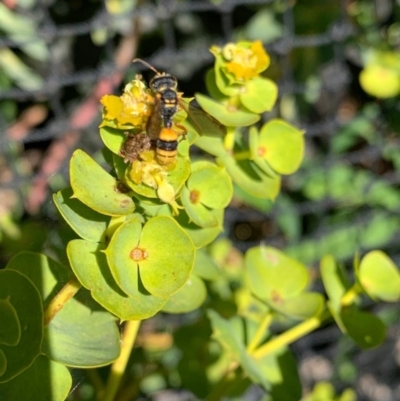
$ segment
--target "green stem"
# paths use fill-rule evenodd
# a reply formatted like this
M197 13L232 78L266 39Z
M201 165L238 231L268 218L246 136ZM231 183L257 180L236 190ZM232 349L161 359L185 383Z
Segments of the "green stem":
M272 321L273 317L272 313L268 312L258 327L255 334L250 342L247 347L247 351L249 354L253 352L260 344L262 341L264 336L270 325Z
M247 160L251 158L251 152L248 150L240 152L238 152L233 154L234 159L238 161L243 160Z
M224 138L224 148L228 151L232 151L233 147L234 149L235 139L235 130L233 129L229 129L228 127L228 131Z
M140 325L141 321L136 321L132 320L127 322L124 330L121 349L121 352L117 360L112 364L106 387L104 397L103 395L102 401L114 401L117 392L119 388L121 382L136 338Z
M351 305L360 294L363 291L359 284L356 282L343 296L341 299L341 305L343 306L347 306Z
M64 286L55 296L50 302L47 308L44 313L44 326L47 326L50 322L63 307L79 290L81 286L80 282L74 277L65 284Z
M255 359L260 359L275 350L280 348L280 347L288 345L312 331L319 327L326 320L331 316L329 311L325 310L323 313L318 316L313 317L305 321L290 329L269 341L251 353Z

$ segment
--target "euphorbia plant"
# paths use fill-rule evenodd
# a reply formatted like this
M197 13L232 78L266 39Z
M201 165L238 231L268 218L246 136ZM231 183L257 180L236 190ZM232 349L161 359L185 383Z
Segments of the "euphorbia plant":
M227 240L215 238L222 232L224 211L232 199L234 186L250 197L274 200L279 192L281 175L294 173L302 161L304 144L303 133L285 121L274 119L258 126L262 113L272 109L277 99L277 85L261 74L269 65L269 57L259 42L241 42L211 49L216 58L215 67L206 75L207 86L213 99L200 94L195 97L201 107L226 128L226 136L215 135L216 125L214 119L190 115L189 99L182 99L181 110L175 115L174 124L185 127L188 139L180 141L176 158L170 163L160 163L146 130L149 118L156 112L157 97L138 76L126 86L121 96L103 96L103 118L99 132L105 145L104 158L109 165L106 170L82 150L75 150L70 162L71 187L59 192L52 197L60 213L78 237L69 242L67 248L69 266L64 266L43 255L24 253L17 255L0 274L0 313L2 324L0 332L0 400L12 401L45 399L64 400L71 386L71 377L67 367L94 368L112 363L107 386L97 394L101 400L114 400L141 322L161 312L182 313L197 310L207 301L209 319L215 338L221 345L217 357L201 366L207 383L199 388L174 366L181 383L199 396L217 400L232 390L227 384L238 384L241 389L249 380L259 384L276 400L299 400L301 390L294 359L287 345L333 317L341 329L364 347L376 346L383 339L384 325L374 315L359 310L358 298L364 291L373 298L393 301L399 299L400 279L397 270L386 256L378 252L370 254L355 264L357 280L352 287L331 256L322 260L321 273L329 298L327 303L322 294L311 292L308 268L272 247L262 246L250 249L244 257ZM209 154L206 160L190 160L190 148L194 144ZM285 331L276 334L270 327L278 321ZM118 322L125 322L122 343L117 326ZM221 307L221 299L232 306L227 309ZM385 267L379 272L372 268L374 264ZM194 355L183 352L189 363ZM387 279L391 280L390 288L381 284Z

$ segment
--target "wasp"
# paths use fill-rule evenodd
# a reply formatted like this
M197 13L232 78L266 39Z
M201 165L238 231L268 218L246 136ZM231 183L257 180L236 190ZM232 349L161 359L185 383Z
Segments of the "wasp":
M153 111L147 122L146 128L146 132L156 149L156 158L159 164L166 165L176 162L178 142L181 135L184 139L187 133L186 128L179 124L173 122L174 115L182 108L187 112L189 121L195 128L201 135L201 118L206 119L215 127L215 132L223 136L226 132L226 128L211 116L204 112L203 110L189 104L189 109L182 101L182 93L177 91L178 83L177 78L166 72L160 72L151 65L143 60L136 58L132 62L140 62L157 74L150 80L149 85L155 96L155 103ZM177 128L182 131L177 132Z

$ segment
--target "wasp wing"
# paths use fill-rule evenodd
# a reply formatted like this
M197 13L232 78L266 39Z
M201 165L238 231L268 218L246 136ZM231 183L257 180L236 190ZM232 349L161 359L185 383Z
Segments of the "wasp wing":
M196 130L200 135L215 137L223 137L227 132L227 128L213 117L192 102L189 103L187 111L188 113L187 120Z

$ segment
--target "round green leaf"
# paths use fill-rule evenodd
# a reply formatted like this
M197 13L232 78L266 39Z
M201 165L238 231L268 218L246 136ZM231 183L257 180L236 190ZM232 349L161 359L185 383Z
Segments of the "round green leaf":
M324 298L321 294L312 292L303 292L305 293L300 293L292 297L279 301L281 302L276 302L272 301L267 304L272 307L279 312L289 317L302 320L310 318L319 314L323 310L325 302L324 303Z
M165 304L162 309L163 312L174 313L187 313L199 308L203 303L207 295L207 291L204 282L200 278L193 274L192 274L186 282L183 287L170 297Z
M346 329L347 333L361 348L366 349L372 348L378 346L384 341L386 334L386 327L380 319L371 313L360 311L354 308L347 308L340 313L340 317Z
M13 379L5 383L0 383L0 400L9 401L37 401L39 400L64 401L67 397L72 385L72 378L68 368L63 365L53 361L43 355L39 355L31 366Z
M138 267L138 262L131 257L131 252L138 246L142 229L142 225L137 220L133 219L134 220L129 220L120 225L113 235L108 247L105 251L110 269L115 280L120 288L128 295L132 297L140 296L138 288L139 284Z
M0 377L0 383L5 382L18 375L30 366L38 355L41 353L41 347L43 336L43 314L42 303L39 292L32 282L22 274L12 269L5 269L0 271L0 300L7 300L14 310L17 316L19 326L22 328L17 346L8 346L0 343L0 350L2 353L3 367L6 363L6 368L4 372Z
M359 78L360 84L364 91L373 96L380 98L388 98L396 96L400 93L400 77L398 72L391 68L377 64L369 64L361 72Z
M275 104L278 94L278 88L275 82L269 79L261 77L255 77L247 82L241 89L240 94L240 101L246 108L252 112L259 114L271 110Z
M91 291L92 297L104 307L122 320L142 320L150 317L159 311L166 300L141 292L138 288L134 296L128 296L119 288L112 275L108 266L105 254L101 252L102 248L101 245L81 240L73 240L68 243L67 252L72 268L77 277L84 287Z
M278 303L286 299L297 295L304 290L308 282L308 272L305 266L295 260L288 257L280 251L272 247L260 246L249 249L246 253L245 258L245 263L251 291L262 300Z
M391 302L399 300L400 296L400 275L396 266L386 254L378 250L367 253L362 260L359 269L358 278L365 291L366 291L371 298L376 298L384 301Z
M42 351L51 359L71 367L89 368L107 365L114 361L120 354L120 337L115 317L105 310L92 299L88 291L81 289L75 297L69 300L50 322L46 328Z
M127 168L128 168L129 164L124 162L123 158L117 155L113 154L112 157L112 163L111 165L113 166L117 176L121 183L125 180L125 176Z
M82 238L94 242L104 242L104 236L110 218L95 211L82 203L77 199L72 199L71 197L73 193L71 188L67 188L53 195L53 201L60 213L73 230Z
M263 125L260 131L258 154L266 160L277 173L284 174L290 174L296 171L299 167L303 158L304 148L304 139L303 132L282 120L274 119Z
M195 99L205 111L224 125L228 127L233 127L248 126L253 124L260 120L260 116L256 114L249 111L243 107L240 106L236 107L231 106L220 103L205 96L200 94L196 94Z
M54 260L42 254L30 252L21 252L11 259L7 266L7 269L15 270L21 273L28 278L29 278L38 290L41 296L43 304L43 309L46 309L49 303L55 296L72 277L71 271Z
M1 323L0 330L0 344L11 346L15 346L19 343L21 336L21 328L17 313L10 301L10 299L0 299L0 319Z
M192 173L187 182L187 186L191 194L195 194L196 202L191 201L194 203L199 202L210 208L218 209L227 207L233 195L233 188L232 181L225 169L207 161L200 161L192 164Z
M102 126L99 130L100 136L105 146L109 149L115 154L119 155L119 153L123 145L127 138L123 130L119 129L112 128L107 126Z
M261 157L259 153L259 133L256 127L252 126L249 130L249 147L251 155L251 158L264 173L269 176L272 177L276 176L277 174L271 167L264 158Z
M131 213L135 210L135 205L130 197L123 193L118 192L116 180L95 162L91 157L81 150L76 150L71 157L70 170L71 184L75 197L90 208L102 214L111 216L126 215Z
M193 266L194 260L195 248L191 239L179 225L175 220L169 217L159 216L148 221L143 228L142 234L139 245L141 248L146 250L148 257L139 263L140 276L144 286L150 293L163 297L169 297L184 285L188 279Z
M181 194L181 200L186 212L190 218L196 225L206 228L210 228L218 226L218 222L211 209L208 208L201 203L192 203L191 198L192 194L187 187L184 187Z
M176 222L170 217L159 216L147 221L141 233L141 225L136 221L129 221L121 225L116 231L106 251L107 259L114 277L119 286L126 294L133 296L137 295L139 278L137 267L139 265L140 280L144 288L151 294L164 300L182 287L188 278L193 265L194 255L194 247L190 238Z
M270 176L260 169L252 162L248 160L238 161L229 155L218 159L218 163L223 164L226 168L233 181L240 187L251 195L257 198L264 198L274 200L279 193L281 182L281 177L278 175Z
M223 231L223 227L224 209L213 209L209 211L216 219L218 223L218 226L212 227L204 228L197 225L193 222L185 211L181 211L176 218L180 225L189 236L192 240L196 248L201 248L213 242L218 235Z

